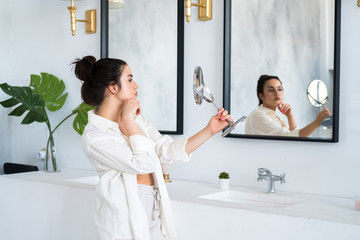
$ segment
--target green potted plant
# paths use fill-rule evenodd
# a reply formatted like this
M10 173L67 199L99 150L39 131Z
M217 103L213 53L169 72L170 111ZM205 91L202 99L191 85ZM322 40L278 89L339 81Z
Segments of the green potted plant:
M220 189L224 190L228 190L229 188L229 183L230 177L228 173L223 171L223 172L220 173L218 177L219 177L219 179Z
M82 103L78 106L68 115L53 128L52 127L48 115L48 111L54 112L60 110L63 106L66 100L68 93L64 93L65 85L63 81L51 74L42 72L40 75L31 74L30 82L30 86L11 86L6 83L0 84L1 91L12 97L0 103L4 108L16 107L8 115L21 117L26 111L27 113L21 123L22 124L30 124L34 122L44 122L48 128L49 136L46 143L45 161L44 170L57 172L60 171L56 159L56 152L53 134L59 127L63 123L72 116L76 115L73 122L73 129L81 135L87 123L87 112L95 107L93 107Z

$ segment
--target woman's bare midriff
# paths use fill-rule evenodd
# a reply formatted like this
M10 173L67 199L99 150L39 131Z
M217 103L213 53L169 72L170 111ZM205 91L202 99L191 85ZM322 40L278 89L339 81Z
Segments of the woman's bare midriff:
M138 184L149 185L151 186L155 184L154 183L153 174L151 173L147 174L138 174L137 177L137 182Z

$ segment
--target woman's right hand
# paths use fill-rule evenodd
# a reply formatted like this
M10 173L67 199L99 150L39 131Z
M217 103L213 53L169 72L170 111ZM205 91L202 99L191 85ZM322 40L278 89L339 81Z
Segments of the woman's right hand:
M328 108L324 108L321 112L320 111L315 120L315 122L319 125L317 126L321 126L321 124L323 120L331 115L329 110Z
M329 109L325 108L320 112L319 113L314 121L305 127L301 129L300 128L299 135L301 137L307 137L311 135L315 130L321 126L322 121L326 118L330 116L330 112Z
M207 126L207 128L210 132L213 135L219 132L225 128L225 127L229 126L229 122L227 121L233 122L233 120L227 110L224 110L224 108L220 108L218 111L218 114L214 115L210 120Z
M214 115L210 120L207 126L191 137L190 137L185 145L185 150L187 154L190 154L211 137L229 125L229 122L233 122L232 118L231 120L231 116L227 111L222 108L218 110L218 114Z

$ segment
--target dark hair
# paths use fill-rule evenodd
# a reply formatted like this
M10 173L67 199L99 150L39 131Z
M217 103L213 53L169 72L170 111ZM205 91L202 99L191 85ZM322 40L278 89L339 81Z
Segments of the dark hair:
M100 105L104 98L105 89L111 84L117 84L121 89L120 77L124 68L127 64L124 60L109 58L104 58L97 61L95 57L91 56L86 56L81 59L77 59L71 64L75 64L75 76L83 82L81 89L81 95L84 102L89 105L96 106Z
M279 80L281 84L282 84L281 80L276 76L266 75L261 75L258 80L257 85L257 96L259 101L259 105L258 103L259 107L263 102L260 98L260 96L259 98L260 93L264 94L264 86L267 81L271 79L275 79Z

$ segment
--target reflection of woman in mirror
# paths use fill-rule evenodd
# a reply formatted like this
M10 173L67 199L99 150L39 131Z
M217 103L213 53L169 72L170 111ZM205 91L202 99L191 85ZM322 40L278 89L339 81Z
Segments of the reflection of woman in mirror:
M277 76L261 75L257 84L257 96L259 100L259 107L251 112L247 119L245 129L246 134L263 135L290 136L309 137L315 130L321 126L321 122L331 114L327 108L323 109L317 116L315 120L305 127L298 130L291 106L288 104L283 102L283 90L282 83ZM286 125L276 114L277 109L283 114L285 115L288 121L288 128Z
M176 238L172 218L169 199L163 177L161 165L188 161L191 153L211 137L230 124L225 120L232 120L228 112L221 109L218 114L212 117L206 127L191 137L179 139L175 141L169 136L160 134L141 114L140 102L136 99L138 86L133 77L132 71L124 60L105 58L97 61L92 55L75 61L75 75L83 82L81 91L84 102L97 108L88 113L88 123L82 136L83 149L92 165L97 169L100 179L96 189L97 202L96 223L100 240L126 239L171 240Z

